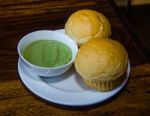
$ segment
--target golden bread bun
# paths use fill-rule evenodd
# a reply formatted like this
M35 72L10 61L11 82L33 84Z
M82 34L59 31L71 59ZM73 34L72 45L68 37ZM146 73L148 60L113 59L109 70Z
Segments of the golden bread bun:
M128 58L127 52L125 48L118 42L114 40L108 39L92 39L80 47L80 48L76 56L75 63L75 67L77 71L83 78L87 85L98 90L100 90L105 91L110 90L116 87L122 82L124 78L123 75L126 71L127 70Z
M110 36L111 32L111 27L109 22L106 17L102 14L96 11L90 10L79 10L71 15L67 21L65 25L65 33L74 40L76 41L79 46L85 43L89 40L95 38L106 38Z

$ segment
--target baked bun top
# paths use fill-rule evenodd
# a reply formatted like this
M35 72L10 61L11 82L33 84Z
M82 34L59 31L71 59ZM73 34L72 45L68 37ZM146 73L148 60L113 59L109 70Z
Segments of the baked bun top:
M96 11L92 10L79 10L71 15L67 21L65 25L65 33L74 40L76 41L79 46L85 43L89 40L95 38L106 38L110 36L111 32L111 27L109 22L106 17L102 14Z
M81 76L82 77L88 79L95 79L108 80L112 80L117 78L125 73L127 69L128 59L128 57L126 49L118 42L114 40L110 39L92 39L80 47L80 48L76 56L75 63L75 67L77 71Z

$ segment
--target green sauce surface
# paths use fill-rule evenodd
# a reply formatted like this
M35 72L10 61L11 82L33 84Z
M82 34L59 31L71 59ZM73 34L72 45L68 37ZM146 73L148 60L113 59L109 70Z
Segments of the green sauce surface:
M28 45L25 49L23 54L25 59L31 63L38 66L43 67L56 67L61 66L68 63L71 60L72 56L72 52L70 48L68 46L61 42L59 42L55 40L40 40L36 41Z

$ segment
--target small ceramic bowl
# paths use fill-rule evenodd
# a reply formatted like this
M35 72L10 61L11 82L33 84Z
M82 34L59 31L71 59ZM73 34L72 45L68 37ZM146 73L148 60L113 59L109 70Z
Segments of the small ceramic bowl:
M31 69L31 71L33 70L37 75L47 77L57 76L62 74L68 70L72 65L75 59L76 54L78 50L78 48L76 42L74 41L64 34L52 31L46 30L42 30L38 31L32 32L24 36L19 42L17 48L19 56L24 64ZM35 41L42 40L43 40L44 37L44 40L54 40L59 41L67 45L72 51L72 59L66 64L61 66L48 68L44 67L37 66L33 64L32 64L29 62L24 58L23 53L26 47L31 43Z

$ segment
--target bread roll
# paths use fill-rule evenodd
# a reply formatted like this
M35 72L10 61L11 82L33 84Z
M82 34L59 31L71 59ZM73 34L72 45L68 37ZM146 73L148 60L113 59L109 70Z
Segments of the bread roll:
M106 17L102 14L96 11L90 10L79 10L71 15L67 21L65 25L65 33L74 40L76 41L79 46L85 43L91 39L96 38L100 38L98 39L105 38L106 38L110 36L111 32L111 27L109 22Z
M77 71L83 78L84 82L89 86L98 90L105 91L107 91L113 89L119 85L124 79L124 78L123 74L126 72L127 68L128 61L128 57L126 49L118 42L114 40L110 39L93 39L89 41L82 46L80 48L76 56L75 63L75 67Z

